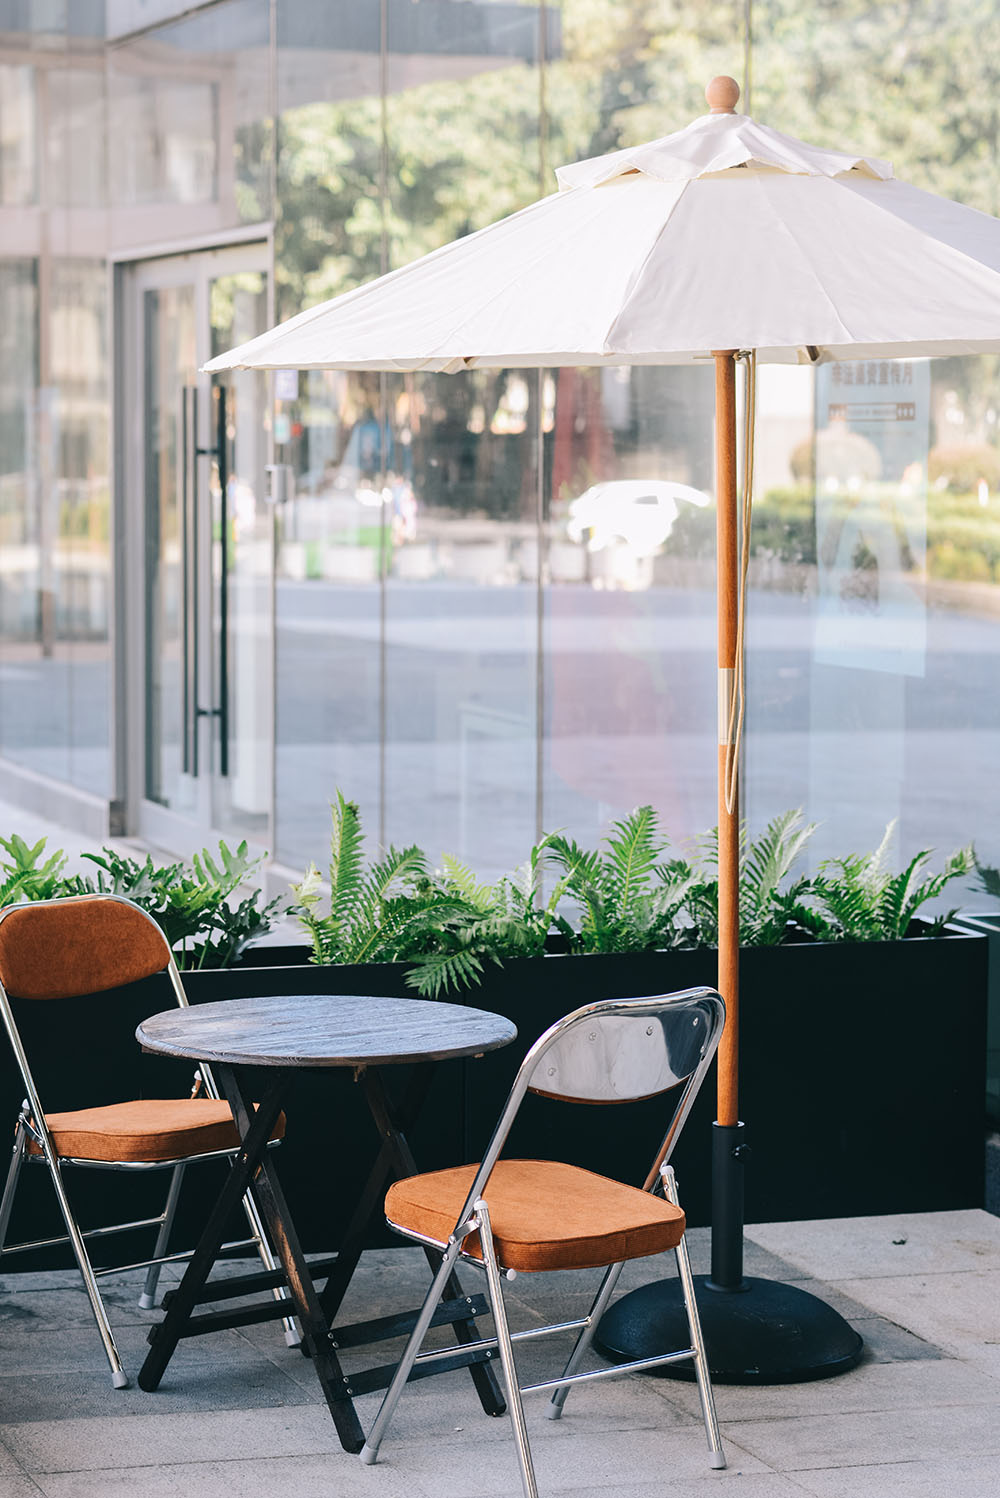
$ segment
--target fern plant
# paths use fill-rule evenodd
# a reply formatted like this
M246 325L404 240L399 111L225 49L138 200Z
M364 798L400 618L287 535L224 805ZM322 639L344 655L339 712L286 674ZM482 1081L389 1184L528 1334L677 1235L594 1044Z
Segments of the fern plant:
M683 859L662 857L668 845L660 833L656 811L649 805L638 808L619 822L603 840L604 848L586 852L560 834L549 835L546 846L552 859L563 871L565 891L578 905L580 919L574 945L583 952L622 952L693 946L695 929L685 911L697 881L691 866Z
M877 849L871 854L826 860L815 877L812 893L828 928L825 939L859 941L897 940L903 938L922 904L938 897L949 882L970 872L975 862L972 846L961 848L948 858L942 871L935 874L927 872L932 850L921 850L899 873L891 874L884 865L897 823L891 820ZM956 913L954 908L929 922L926 935L940 935Z
M805 822L801 809L786 812L773 819L756 839L748 840L745 823L740 828L739 920L741 946L777 945L797 935L826 936L826 925L808 902L814 882L805 875L782 887L818 824ZM714 829L699 840L694 861L694 879L687 897L699 945L718 945L718 830Z
M463 903L430 879L424 853L414 845L400 850L391 846L380 860L367 867L359 809L338 790L336 802L331 806L332 826L329 872L329 909L323 914L324 893L322 877L315 865L310 865L303 879L291 887L298 903L293 908L310 936L314 963L354 963L406 960L429 949L436 925L454 913Z
M533 846L526 861L512 874L492 885L478 882L469 868L450 855L443 856L443 871L436 876L436 887L455 903L452 913L444 916L432 936L428 950L417 955L406 981L424 996L436 997L441 993L471 986L480 980L486 962L502 965L504 958L544 955L547 936L555 929L572 941L573 930L557 910L567 888L567 878L558 881L546 901L539 903L543 857L552 840L548 836Z

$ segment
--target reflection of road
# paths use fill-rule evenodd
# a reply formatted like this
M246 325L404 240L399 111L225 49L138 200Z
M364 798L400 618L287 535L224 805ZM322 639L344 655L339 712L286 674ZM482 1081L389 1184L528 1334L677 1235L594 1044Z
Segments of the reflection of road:
M986 860L1000 863L1000 828L992 812L1000 753L1000 696L996 689L1000 621L938 610L927 617L926 675L906 678L813 663L813 600L760 592L751 598L747 783L750 820L755 829L778 810L801 804L825 824L815 843L821 854L873 847L889 817L901 815L904 847L949 849L973 837ZM509 867L522 857L534 834L536 658L533 586L485 587L456 582L394 583L387 594L386 813L389 839L462 854L486 871ZM569 584L549 589L546 625L544 823L592 842L600 822L653 798L677 838L714 822L714 599L707 591L650 589L641 594L601 592ZM328 839L328 802L336 785L360 801L374 834L379 774L379 590L318 582L278 584L278 848L284 862L323 861ZM30 647L10 647L0 668L0 749L30 767L104 793L107 773L107 669L98 646L77 646L44 660Z
M817 665L811 660L813 602L800 597L765 592L751 599L747 782L750 819L755 828L779 810L801 804L826 825L815 841L820 854L874 847L888 818L900 815L905 846L950 848L975 835L982 853L1000 855L1000 830L983 825L982 807L991 805L1000 743L1000 708L994 686L1000 622L941 612L928 617L926 677L908 678ZM390 584L387 607L386 707L387 835L394 841L417 839L432 853L459 850L486 869L517 860L533 836L535 656L534 590L529 586L484 589L460 584ZM653 798L677 837L714 823L714 601L708 592L652 589L635 596L567 586L550 590L546 626L544 823L592 840L599 821ZM379 606L376 589L283 584L279 586L279 814L282 857L316 856L317 821L335 784L356 795L374 823L378 777Z

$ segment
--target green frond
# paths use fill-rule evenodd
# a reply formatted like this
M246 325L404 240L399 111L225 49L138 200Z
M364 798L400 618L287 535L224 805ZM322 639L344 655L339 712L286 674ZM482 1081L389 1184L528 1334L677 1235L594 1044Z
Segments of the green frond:
M481 959L465 948L429 954L416 960L407 976L407 984L415 989L421 996L436 999L443 993L455 992L475 986L479 981L483 972Z
M469 904L482 911L488 910L494 902L494 889L487 883L478 883L469 868L451 855L443 854L442 861L446 884L456 890Z
M354 919L361 900L364 861L363 842L359 810L355 803L347 801L342 792L337 788L336 803L331 805L332 824L329 875L330 888L331 924L348 929Z
M613 831L604 839L608 849L607 866L619 903L626 908L633 895L647 886L663 844L657 836L658 820L652 805L646 805L636 809L626 817L613 825Z
M781 814L770 822L762 835L746 844L741 871L741 896L760 910L767 906L799 856L804 846L816 829L816 823L804 823L802 809L794 809Z

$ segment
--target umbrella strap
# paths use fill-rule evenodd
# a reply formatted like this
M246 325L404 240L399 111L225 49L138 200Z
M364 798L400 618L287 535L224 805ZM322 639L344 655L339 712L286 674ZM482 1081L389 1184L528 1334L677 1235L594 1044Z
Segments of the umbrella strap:
M737 611L736 668L730 702L725 775L725 806L730 815L735 810L738 797L738 769L746 706L745 653L745 624L753 487L755 422L756 408L756 351L739 351L736 358L745 361L745 384L743 450L743 485L740 511L741 549Z

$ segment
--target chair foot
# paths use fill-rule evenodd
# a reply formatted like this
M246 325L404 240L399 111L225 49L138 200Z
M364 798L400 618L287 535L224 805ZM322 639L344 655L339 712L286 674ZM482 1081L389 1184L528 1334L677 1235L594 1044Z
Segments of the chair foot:
M300 1331L295 1327L286 1327L284 1334L286 1345L293 1348L301 1347L302 1343L302 1336Z
M718 1470L726 1469L727 1465L726 1458L723 1452L709 1452L709 1464L711 1468Z
M157 1305L155 1297L143 1292L138 1299L138 1307L145 1310L151 1310L156 1309Z
M563 1412L563 1406L560 1404L556 1404L550 1401L545 1410L546 1418L553 1421L559 1420Z
M130 1380L127 1374L122 1370L112 1370L112 1383L114 1388L121 1389L130 1387Z
M366 1442L358 1454L360 1462L365 1465L375 1465L377 1458L377 1449L373 1448Z

